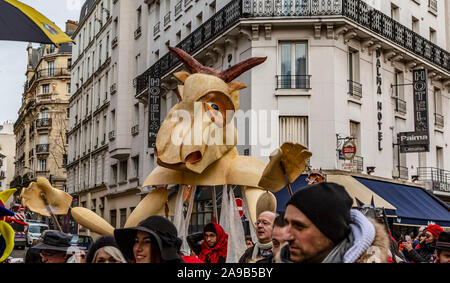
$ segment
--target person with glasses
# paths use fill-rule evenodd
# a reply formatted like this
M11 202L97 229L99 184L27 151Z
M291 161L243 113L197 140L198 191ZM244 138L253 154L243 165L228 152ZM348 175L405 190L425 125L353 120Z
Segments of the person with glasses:
M37 250L39 249L42 263L65 263L69 257L67 253L68 248L71 246L70 243L72 236L68 234L61 232L53 230L49 230L44 233L43 242L31 248Z
M420 243L420 249L413 249L412 245L412 241L403 242L404 250L405 257L409 260L414 263L430 263L434 261L433 255L434 255L437 240L441 232L444 230L438 225L433 224L428 226L425 231L425 241L422 243Z
M256 235L258 240L255 245L247 249L241 257L238 263L249 263L249 262L271 257L273 254L272 248L273 250L272 236L273 226L276 216L276 214L270 211L264 211L259 215L255 224L256 228Z

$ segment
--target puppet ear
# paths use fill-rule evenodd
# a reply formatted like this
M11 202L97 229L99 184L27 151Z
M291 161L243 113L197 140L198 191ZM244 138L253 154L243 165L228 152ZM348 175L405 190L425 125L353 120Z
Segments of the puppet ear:
M229 83L228 84L230 93L243 89L247 87L244 83L238 81L234 81Z
M178 87L176 91L177 97L180 103L183 99L184 97L184 86L182 85L178 85Z
M184 72L184 71L182 72L177 72L173 74L177 79L184 83L186 80L190 75L188 72Z

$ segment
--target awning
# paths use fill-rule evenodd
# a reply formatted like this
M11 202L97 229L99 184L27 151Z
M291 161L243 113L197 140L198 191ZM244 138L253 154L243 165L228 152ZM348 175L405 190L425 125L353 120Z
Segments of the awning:
M353 200L353 206L357 208L357 203L355 198L357 198L361 201L366 204L370 204L373 196L375 206L380 207L385 207L387 214L391 215L395 214L396 207L392 204L356 180L352 176L342 175L327 175L327 181L339 184L345 188L347 192ZM275 193L277 200L277 211L284 211L287 203L290 197L287 188ZM291 185L294 193L307 185L306 179L307 175L302 175L293 183Z
M450 227L450 207L432 194L422 188L368 179L356 177L355 179L383 198L393 204L397 209L396 213L398 217L394 220L394 224L415 225L421 225L425 226L431 224L432 222L443 227Z

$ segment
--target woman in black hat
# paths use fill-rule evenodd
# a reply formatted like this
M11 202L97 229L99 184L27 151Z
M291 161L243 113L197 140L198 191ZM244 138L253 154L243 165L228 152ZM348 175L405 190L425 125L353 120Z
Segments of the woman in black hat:
M184 263L184 260L182 259L180 250L182 242L177 236L177 231L175 226L170 221L163 217L159 216L152 216L139 223L137 227L121 229L116 229L114 232L114 236L117 243L124 256L131 262L138 263Z

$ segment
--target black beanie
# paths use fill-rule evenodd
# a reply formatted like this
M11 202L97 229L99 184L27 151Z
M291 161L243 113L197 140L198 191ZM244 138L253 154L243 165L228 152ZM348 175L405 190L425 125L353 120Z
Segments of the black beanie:
M286 207L289 205L293 205L306 215L315 226L328 238L336 245L346 238L350 231L350 211L352 207L353 201L346 191L344 187L334 183L323 182L315 185L303 188L296 192L287 203Z
M210 232L217 234L217 232L213 223L209 223L206 225L205 226L203 230L203 233Z
M113 236L103 236L99 238L91 245L91 246L88 251L86 257L86 262L91 264L94 259L94 254L100 249L107 246L111 246L116 247L118 250L119 248Z

